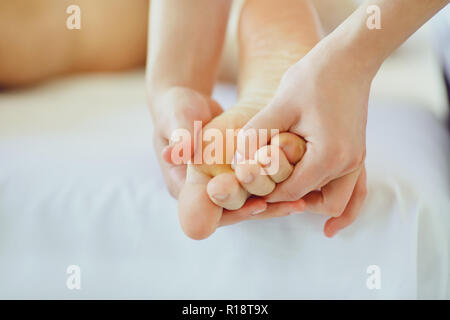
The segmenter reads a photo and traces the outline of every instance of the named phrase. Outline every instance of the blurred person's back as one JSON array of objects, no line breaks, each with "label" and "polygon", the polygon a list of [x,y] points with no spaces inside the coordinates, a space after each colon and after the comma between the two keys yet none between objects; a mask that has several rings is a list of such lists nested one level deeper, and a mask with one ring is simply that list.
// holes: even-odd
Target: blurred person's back
[{"label": "blurred person's back", "polygon": [[[19,0],[1,0],[0,5],[0,86],[7,87],[30,84],[45,78],[64,73],[90,71],[111,71],[132,68],[145,63],[148,5],[148,0],[94,0],[41,0],[37,1]],[[71,14],[66,12],[67,8],[72,5],[80,6],[81,29],[69,29],[65,23]]]},{"label": "blurred person's back", "polygon": [[[150,0],[43,0],[36,1],[21,0],[0,0],[0,87],[11,87],[31,84],[53,76],[75,72],[104,71],[117,71],[143,66],[145,62],[147,44],[148,8]],[[355,0],[312,0],[318,11],[326,32],[330,31],[355,9]],[[229,27],[221,73],[222,78],[231,80],[235,77],[237,65],[237,43],[234,30],[244,0],[234,0]],[[66,24],[71,15],[66,9],[74,5],[80,7],[80,29],[69,29]]]}]

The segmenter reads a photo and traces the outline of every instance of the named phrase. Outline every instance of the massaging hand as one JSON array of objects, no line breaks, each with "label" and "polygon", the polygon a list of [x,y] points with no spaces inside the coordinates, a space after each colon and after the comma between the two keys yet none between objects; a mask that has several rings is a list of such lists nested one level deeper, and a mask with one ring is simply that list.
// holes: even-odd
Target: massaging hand
[{"label": "massaging hand", "polygon": [[[334,217],[327,221],[324,229],[326,235],[332,236],[339,230],[350,224],[358,214],[366,194],[366,174],[364,166],[365,148],[365,133],[368,99],[371,81],[384,60],[416,30],[441,9],[448,4],[450,0],[396,0],[367,0],[346,20],[286,73],[275,96],[263,112],[258,113],[246,126],[243,131],[248,128],[277,128],[292,132],[301,136],[307,141],[307,149],[306,153],[288,180],[279,185],[271,195],[267,197],[267,201],[272,202],[287,200],[291,201],[302,197],[306,200],[308,210],[315,212],[326,213]],[[378,26],[373,27],[373,19],[378,20]],[[243,133],[239,140],[246,140]]]},{"label": "massaging hand", "polygon": [[[179,191],[184,183],[186,176],[186,164],[180,163],[174,164],[170,158],[173,142],[171,139],[172,134],[178,129],[186,129],[192,137],[199,135],[194,130],[194,121],[200,121],[203,123],[207,123],[222,112],[220,105],[213,99],[189,88],[183,87],[173,87],[158,93],[154,92],[149,96],[148,102],[155,127],[154,134],[154,147],[167,187],[170,193],[174,198],[178,198]],[[185,148],[192,150],[191,145]]]},{"label": "massaging hand", "polygon": [[268,202],[293,201],[303,198],[306,202],[308,211],[327,214],[333,217],[326,224],[324,229],[326,236],[331,236],[354,220],[362,205],[366,195],[366,176],[364,167],[366,119],[370,80],[363,75],[353,74],[340,65],[329,61],[319,46],[287,71],[282,80],[274,98],[266,107],[248,122],[239,134],[238,148],[243,155],[247,150],[240,148],[239,143],[243,143],[246,139],[245,131],[249,129],[278,129],[291,132],[304,138],[307,143],[306,153],[289,178],[278,186],[266,199]]}]

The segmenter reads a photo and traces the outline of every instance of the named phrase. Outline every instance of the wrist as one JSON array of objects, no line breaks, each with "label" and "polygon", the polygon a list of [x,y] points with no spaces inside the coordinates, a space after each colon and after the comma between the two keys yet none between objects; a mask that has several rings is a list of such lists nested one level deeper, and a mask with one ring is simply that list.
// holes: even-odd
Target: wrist
[{"label": "wrist", "polygon": [[330,34],[326,39],[324,39],[320,49],[320,55],[327,58],[330,68],[337,68],[342,74],[345,77],[359,81],[371,82],[375,76],[384,60],[383,56],[373,48],[371,48],[363,42],[357,40],[358,35],[344,35],[340,33]]},{"label": "wrist", "polygon": [[169,54],[174,50],[159,50],[155,49],[149,54],[146,71],[146,83],[149,90],[163,91],[173,87],[180,87],[189,88],[209,97],[212,93],[216,78],[220,56],[218,53],[210,52],[203,57],[191,49],[182,56]]},{"label": "wrist", "polygon": [[385,40],[386,36],[382,35],[383,30],[371,29],[367,26],[367,19],[366,6],[362,5],[348,18],[331,33],[321,41],[317,47],[319,47],[322,55],[326,56],[342,69],[342,72],[352,76],[371,81],[377,73],[383,62],[391,52],[390,42]]}]

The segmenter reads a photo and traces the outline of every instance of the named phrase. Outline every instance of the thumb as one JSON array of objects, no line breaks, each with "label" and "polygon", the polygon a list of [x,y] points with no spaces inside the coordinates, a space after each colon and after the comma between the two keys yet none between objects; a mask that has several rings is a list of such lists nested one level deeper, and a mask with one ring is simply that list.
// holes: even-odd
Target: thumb
[{"label": "thumb", "polygon": [[214,117],[222,112],[220,105],[214,99],[195,93],[199,96],[189,97],[188,101],[179,100],[171,117],[167,124],[163,124],[164,128],[163,131],[165,136],[169,141],[169,145],[162,150],[162,157],[167,163],[178,165],[183,164],[187,164],[193,155],[195,146],[202,142],[200,135],[202,127]]},{"label": "thumb", "polygon": [[293,117],[288,114],[284,109],[277,105],[273,104],[269,104],[248,121],[246,125],[239,131],[237,138],[237,152],[240,154],[238,158],[245,159],[253,159],[255,152],[269,142],[271,138],[282,132],[288,131],[293,122]]},{"label": "thumb", "polygon": [[167,131],[172,133],[168,135],[169,143],[162,151],[162,158],[168,163],[175,165],[187,164],[193,155],[195,146],[198,142],[199,136],[203,123],[201,120],[192,120],[185,123],[181,123],[174,121],[169,125],[167,127]]}]

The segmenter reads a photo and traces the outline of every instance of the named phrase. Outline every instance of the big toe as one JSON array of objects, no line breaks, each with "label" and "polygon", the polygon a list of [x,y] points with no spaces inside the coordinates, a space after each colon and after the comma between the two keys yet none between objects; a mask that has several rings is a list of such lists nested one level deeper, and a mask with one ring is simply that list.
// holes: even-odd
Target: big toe
[{"label": "big toe", "polygon": [[181,190],[178,200],[178,207],[179,219],[183,232],[189,237],[196,240],[204,239],[210,236],[217,228],[223,212],[223,208],[217,205],[211,201],[207,193],[207,185],[210,178],[196,171],[192,167],[188,166],[188,171],[186,181]]},{"label": "big toe", "polygon": [[211,201],[217,205],[229,210],[236,210],[242,207],[248,197],[247,191],[241,186],[236,178],[234,173],[223,173],[216,176],[209,181],[207,187],[207,192]]}]

